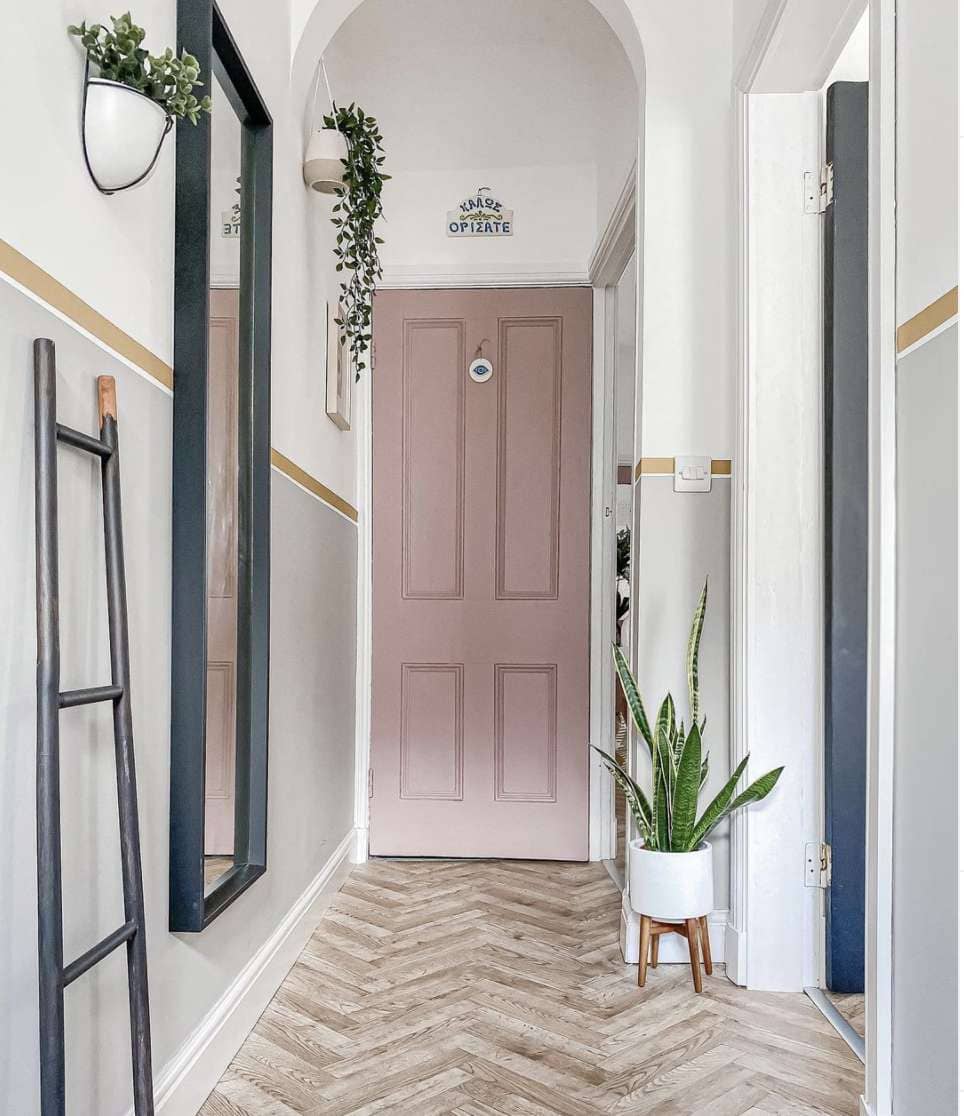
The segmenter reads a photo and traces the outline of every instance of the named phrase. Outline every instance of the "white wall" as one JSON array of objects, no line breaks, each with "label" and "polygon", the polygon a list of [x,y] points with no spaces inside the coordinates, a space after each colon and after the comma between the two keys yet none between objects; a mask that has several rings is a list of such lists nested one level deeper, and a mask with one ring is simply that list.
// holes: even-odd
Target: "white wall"
[{"label": "white wall", "polygon": [[[0,382],[0,497],[6,536],[0,559],[3,648],[0,652],[0,735],[4,760],[0,825],[8,855],[1,885],[6,915],[0,922],[0,1089],[5,1112],[37,1112],[34,740],[33,503],[31,337],[52,336],[58,345],[61,419],[94,429],[93,376],[109,371],[118,377],[136,739],[157,1079],[281,922],[352,827],[356,533],[353,524],[276,472],[272,474],[272,608],[268,873],[200,936],[175,936],[167,933],[170,628],[171,396],[6,283],[0,283],[0,344],[5,370]],[[65,25],[97,14],[76,0],[51,0],[11,11],[4,36],[0,92],[20,109],[9,116],[0,186],[0,236],[166,362],[172,361],[174,136],[168,137],[155,176],[138,190],[102,197],[87,177],[78,136],[83,60]],[[272,387],[272,445],[349,501],[356,500],[355,435],[340,434],[324,415],[323,338],[329,231],[326,212],[301,184],[301,105],[295,114],[289,94],[290,29],[287,5],[228,0],[220,6],[274,118],[275,167]],[[67,953],[73,956],[120,922],[116,827],[109,727],[100,711],[75,710],[64,717],[64,804]],[[67,991],[68,1111],[77,1116],[119,1116],[129,1108],[128,1044],[122,953]],[[96,683],[105,678],[103,579],[96,477],[89,466],[62,452],[64,687]],[[146,25],[154,50],[175,42],[175,0],[144,0],[134,16]],[[216,1079],[226,1047],[190,1083],[195,1091]],[[188,1093],[177,1094],[164,1111],[176,1116],[190,1111]]]},{"label": "white wall", "polygon": [[897,5],[897,242],[898,258],[897,323],[902,323],[958,284],[957,227],[957,138],[958,6],[955,0],[930,0],[925,4],[905,0]]},{"label": "white wall", "polygon": [[[355,100],[378,118],[385,140],[390,181],[386,183],[383,260],[388,281],[408,275],[545,274],[547,279],[586,276],[589,258],[635,157],[638,117],[636,84],[625,51],[600,14],[584,0],[493,0],[485,6],[483,32],[478,5],[469,0],[367,0],[341,25],[324,54],[334,98],[341,104]],[[515,214],[515,235],[490,239],[449,238],[445,231],[446,213],[484,184]],[[327,106],[323,82],[318,96],[319,110]]]},{"label": "white wall", "polygon": [[[174,133],[167,138],[153,178],[133,191],[107,197],[97,191],[84,169],[79,127],[83,69],[82,53],[65,28],[92,14],[80,0],[53,0],[37,5],[20,5],[9,21],[2,48],[2,87],[9,99],[29,104],[29,110],[11,114],[6,131],[7,151],[20,154],[4,160],[0,183],[0,236],[168,364],[173,354]],[[274,117],[275,169],[272,445],[350,502],[355,500],[354,435],[342,433],[325,417],[323,367],[326,289],[333,289],[333,271],[327,267],[332,235],[326,202],[304,190],[300,170],[303,147],[301,102],[295,112],[289,93],[289,21],[287,3],[272,5],[270,19],[256,0],[228,0],[222,9]],[[134,15],[148,30],[147,45],[156,50],[176,41],[175,0],[145,0]]]}]

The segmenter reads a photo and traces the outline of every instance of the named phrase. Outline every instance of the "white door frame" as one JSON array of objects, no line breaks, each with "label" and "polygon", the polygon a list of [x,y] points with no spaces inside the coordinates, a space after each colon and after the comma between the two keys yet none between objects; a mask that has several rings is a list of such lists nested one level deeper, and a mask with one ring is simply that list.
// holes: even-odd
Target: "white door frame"
[{"label": "white door frame", "polygon": [[[591,555],[590,648],[590,741],[612,748],[611,718],[605,720],[604,711],[614,707],[609,647],[614,636],[615,553],[605,509],[615,507],[612,414],[611,402],[615,355],[607,351],[607,328],[614,326],[614,288],[635,248],[637,170],[634,165],[586,274],[496,275],[466,274],[462,279],[446,275],[443,282],[436,273],[393,275],[380,285],[384,289],[400,289],[592,286],[593,290]],[[364,863],[368,854],[369,796],[372,684],[372,419],[371,376],[363,376],[352,405],[357,421],[356,460],[359,489],[357,600],[356,713],[353,863]],[[611,857],[615,839],[611,778],[602,779],[598,756],[589,764],[589,860]],[[377,375],[377,352],[372,357],[372,375]]]},{"label": "white door frame", "polygon": [[[611,754],[614,750],[613,717],[615,694],[610,649],[616,635],[614,605],[616,588],[614,515],[616,504],[615,419],[614,408],[617,352],[616,287],[636,249],[638,169],[634,162],[588,267],[593,290],[593,389],[590,674],[590,743]],[[590,754],[590,861],[609,860],[615,857],[616,840],[613,781],[596,752]],[[637,360],[636,385],[638,392],[639,370]],[[637,327],[639,298],[636,302]]]},{"label": "white door frame", "polygon": [[[892,932],[894,731],[896,580],[896,364],[895,93],[896,87],[895,0],[870,0],[869,432],[869,515],[866,950],[866,1080],[860,1110],[868,1116],[892,1116]],[[777,52],[792,49],[791,20],[800,18],[802,0],[770,0],[757,38],[740,71],[737,90],[738,148],[741,177],[740,343],[741,353],[737,405],[738,436],[734,466],[734,493],[743,492],[754,483],[753,462],[745,459],[745,432],[752,419],[746,377],[747,336],[745,239],[747,211],[742,169],[746,166],[747,148],[743,121],[764,62],[767,73],[805,73],[806,65],[772,65]],[[733,762],[746,753],[748,591],[742,577],[747,568],[747,523],[735,498],[733,533]],[[762,850],[755,849],[746,825],[736,822],[730,835],[733,849],[732,895],[734,908],[741,902],[746,880]],[[840,0],[836,35],[862,4],[857,0]],[[782,90],[791,93],[821,87],[822,80]],[[734,970],[746,969],[745,955],[732,957]],[[752,938],[753,926],[745,926],[745,937]],[[823,58],[833,60],[824,43]]]}]

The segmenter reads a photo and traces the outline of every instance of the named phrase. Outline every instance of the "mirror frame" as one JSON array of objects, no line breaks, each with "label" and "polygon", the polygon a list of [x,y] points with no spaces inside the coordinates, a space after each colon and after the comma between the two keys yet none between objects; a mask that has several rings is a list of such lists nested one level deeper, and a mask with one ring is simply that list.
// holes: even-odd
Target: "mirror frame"
[{"label": "mirror frame", "polygon": [[170,805],[170,931],[200,932],[266,871],[270,548],[270,407],[272,185],[272,118],[214,0],[177,0],[178,54],[185,46],[198,60],[207,93],[216,75],[242,126],[241,173],[242,184],[238,396],[238,602],[235,807],[235,864],[206,896],[204,889],[204,856],[207,654],[207,417],[209,347],[211,116],[202,113],[197,125],[179,119],[176,138],[174,327],[171,738]]}]

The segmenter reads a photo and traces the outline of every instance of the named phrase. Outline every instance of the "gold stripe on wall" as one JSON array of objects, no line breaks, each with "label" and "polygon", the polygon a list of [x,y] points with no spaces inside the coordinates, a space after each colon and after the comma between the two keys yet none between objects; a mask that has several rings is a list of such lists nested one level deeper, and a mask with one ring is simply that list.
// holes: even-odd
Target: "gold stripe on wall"
[{"label": "gold stripe on wall", "polygon": [[[173,390],[173,369],[149,350],[106,318],[53,277],[0,238],[0,271],[83,330],[93,336],[169,390]],[[354,522],[358,521],[358,512],[353,506],[276,450],[271,449],[271,461],[280,471]]]},{"label": "gold stripe on wall", "polygon": [[958,287],[955,287],[923,309],[898,328],[896,344],[897,352],[900,353],[933,332],[958,313]]},{"label": "gold stripe on wall", "polygon": [[278,451],[272,448],[271,453],[271,464],[290,478],[336,510],[340,512],[354,522],[358,522],[358,512],[353,506]]},{"label": "gold stripe on wall", "polygon": [[0,270],[85,331],[95,337],[126,360],[141,369],[166,388],[173,389],[173,369],[148,349],[118,327],[41,268],[4,241],[0,239]]},{"label": "gold stripe on wall", "polygon": [[[650,458],[641,458],[636,465],[634,476],[637,481],[642,475],[653,476],[673,476],[675,472],[675,459],[671,457],[652,457]],[[732,463],[730,459],[711,459],[711,476],[727,477],[732,475]]]}]

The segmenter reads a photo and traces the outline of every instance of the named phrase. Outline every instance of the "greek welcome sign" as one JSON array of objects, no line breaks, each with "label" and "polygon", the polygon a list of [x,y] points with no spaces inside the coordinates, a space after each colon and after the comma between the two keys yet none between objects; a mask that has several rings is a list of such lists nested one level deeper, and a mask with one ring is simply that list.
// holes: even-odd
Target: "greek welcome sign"
[{"label": "greek welcome sign", "polygon": [[452,237],[511,236],[513,232],[513,211],[505,208],[502,202],[493,197],[487,187],[480,187],[476,194],[465,199],[461,202],[458,209],[448,212],[447,217],[447,234]]}]

